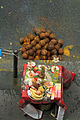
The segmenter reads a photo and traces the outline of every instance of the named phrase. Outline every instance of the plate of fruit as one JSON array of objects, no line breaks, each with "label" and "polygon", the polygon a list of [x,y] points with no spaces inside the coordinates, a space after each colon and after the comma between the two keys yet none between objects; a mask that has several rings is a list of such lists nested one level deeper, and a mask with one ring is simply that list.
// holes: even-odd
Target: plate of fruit
[{"label": "plate of fruit", "polygon": [[29,91],[28,89],[28,94],[31,99],[38,100],[42,100],[44,95],[44,90],[43,86],[40,86],[37,90],[36,88],[32,86],[33,87],[30,87]]}]

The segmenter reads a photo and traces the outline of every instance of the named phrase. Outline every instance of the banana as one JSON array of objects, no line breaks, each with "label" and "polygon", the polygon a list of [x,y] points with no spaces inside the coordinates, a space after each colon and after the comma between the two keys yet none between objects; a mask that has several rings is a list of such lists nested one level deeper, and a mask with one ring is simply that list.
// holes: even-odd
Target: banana
[{"label": "banana", "polygon": [[39,100],[43,98],[42,97],[40,98],[35,97],[33,93],[32,96],[35,100]]},{"label": "banana", "polygon": [[37,91],[31,88],[30,89],[30,90],[32,94],[31,96],[36,100],[38,100],[42,99],[42,98],[44,94],[43,92],[41,95],[37,95],[36,92]]},{"label": "banana", "polygon": [[33,88],[30,88],[30,91],[36,93],[36,89],[35,91]]},{"label": "banana", "polygon": [[37,95],[37,94],[33,92],[32,94],[36,97],[39,98],[43,97],[43,94],[39,95]]}]

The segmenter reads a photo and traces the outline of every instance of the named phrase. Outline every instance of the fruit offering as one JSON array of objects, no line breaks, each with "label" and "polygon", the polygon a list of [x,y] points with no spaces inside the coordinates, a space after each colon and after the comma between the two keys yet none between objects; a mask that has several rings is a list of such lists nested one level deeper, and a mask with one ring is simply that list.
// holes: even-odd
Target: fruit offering
[{"label": "fruit offering", "polygon": [[52,100],[56,99],[60,99],[61,97],[61,79],[58,78],[60,78],[59,73],[59,67],[57,66],[51,66],[49,70],[48,71],[47,66],[43,65],[36,65],[35,62],[28,62],[28,64],[24,65],[24,69],[23,72],[26,71],[25,73],[25,77],[24,77],[22,89],[23,89],[23,86],[25,90],[27,90],[28,95],[31,99],[38,100],[44,100],[45,98],[48,99]]}]

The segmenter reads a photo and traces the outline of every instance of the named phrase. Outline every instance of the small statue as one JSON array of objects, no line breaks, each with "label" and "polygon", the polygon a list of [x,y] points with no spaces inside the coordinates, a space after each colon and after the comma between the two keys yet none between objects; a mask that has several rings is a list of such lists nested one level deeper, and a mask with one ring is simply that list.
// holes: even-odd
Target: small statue
[{"label": "small statue", "polygon": [[45,75],[45,67],[43,66],[41,66],[41,70],[39,76],[40,78],[44,79]]}]

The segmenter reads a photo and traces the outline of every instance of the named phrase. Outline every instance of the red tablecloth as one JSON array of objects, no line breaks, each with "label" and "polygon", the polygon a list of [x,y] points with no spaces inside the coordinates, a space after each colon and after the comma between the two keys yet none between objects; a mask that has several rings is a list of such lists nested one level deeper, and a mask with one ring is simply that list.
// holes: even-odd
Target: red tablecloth
[{"label": "red tablecloth", "polygon": [[[62,66],[58,66],[59,68],[59,78],[61,81],[60,80],[61,84],[61,93],[58,99],[58,97],[54,98],[54,100],[50,100],[50,99],[46,101],[42,100],[40,100],[38,101],[33,99],[28,96],[27,90],[26,88],[26,90],[21,88],[21,95],[22,93],[21,99],[19,103],[19,107],[21,108],[25,108],[24,107],[27,103],[40,104],[45,104],[49,103],[56,102],[58,106],[61,106],[65,111],[67,108],[63,100],[63,87],[68,88],[72,82],[72,81],[74,78],[76,74],[73,72],[71,72],[64,67]],[[22,73],[23,77],[23,81],[26,74],[26,72],[27,64],[24,64],[23,71],[23,75]],[[27,84],[26,87],[27,88]]]}]

